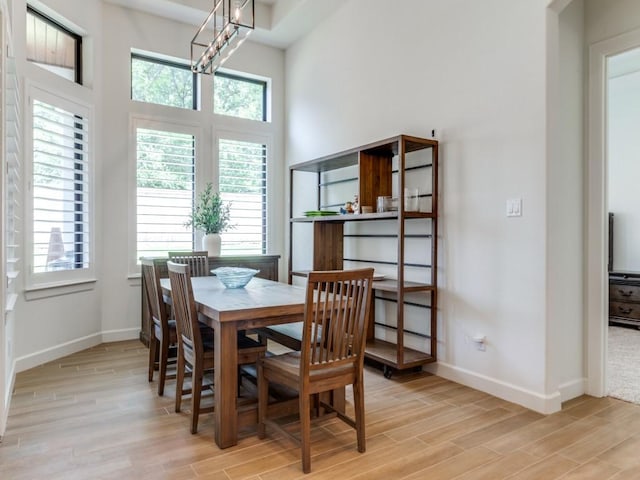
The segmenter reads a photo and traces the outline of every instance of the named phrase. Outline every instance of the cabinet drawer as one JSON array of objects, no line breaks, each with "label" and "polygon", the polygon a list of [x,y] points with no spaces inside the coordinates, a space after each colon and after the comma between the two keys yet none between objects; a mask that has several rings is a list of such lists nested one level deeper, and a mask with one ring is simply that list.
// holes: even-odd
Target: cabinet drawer
[{"label": "cabinet drawer", "polygon": [[617,302],[610,302],[609,307],[609,314],[610,316],[636,319],[640,320],[640,304]]},{"label": "cabinet drawer", "polygon": [[640,302],[640,285],[612,284],[610,284],[609,291],[610,301],[633,302]]}]

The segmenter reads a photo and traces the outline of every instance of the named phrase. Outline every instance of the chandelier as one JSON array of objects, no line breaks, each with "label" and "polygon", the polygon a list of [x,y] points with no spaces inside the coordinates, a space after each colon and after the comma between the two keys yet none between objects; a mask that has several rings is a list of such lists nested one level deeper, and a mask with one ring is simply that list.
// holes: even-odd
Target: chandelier
[{"label": "chandelier", "polygon": [[254,8],[254,0],[215,0],[214,7],[200,27],[191,42],[191,70],[196,73],[212,74],[221,66],[246,38],[255,27]]}]

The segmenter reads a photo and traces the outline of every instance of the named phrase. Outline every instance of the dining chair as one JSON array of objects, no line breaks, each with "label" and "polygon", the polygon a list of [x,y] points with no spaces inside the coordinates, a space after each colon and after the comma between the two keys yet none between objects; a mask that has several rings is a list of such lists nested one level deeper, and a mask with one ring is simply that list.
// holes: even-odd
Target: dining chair
[{"label": "dining chair", "polygon": [[[199,321],[191,283],[190,266],[186,264],[182,264],[168,261],[167,265],[171,287],[172,302],[176,319],[176,324],[179,341],[175,411],[180,412],[183,393],[191,392],[191,433],[196,434],[199,414],[213,411],[213,407],[200,408],[204,373],[214,371],[214,331],[210,328],[202,329]],[[237,365],[255,364],[266,354],[266,347],[258,342],[246,336],[238,336],[238,353],[236,361]],[[184,378],[187,371],[191,372],[191,389],[184,389]],[[226,388],[222,385],[217,386],[209,383],[208,388]]]},{"label": "dining chair", "polygon": [[[307,280],[302,346],[301,350],[263,358],[258,363],[258,437],[264,438],[267,424],[291,439],[301,446],[302,468],[304,473],[310,472],[311,397],[321,393],[353,385],[355,419],[347,416],[326,403],[319,400],[320,405],[326,410],[335,412],[338,417],[356,430],[358,451],[365,452],[363,369],[364,352],[369,314],[373,269],[358,270],[322,271],[310,272]],[[269,382],[282,384],[299,392],[300,435],[295,435],[275,421],[267,418],[269,394]]]},{"label": "dining chair", "polygon": [[177,263],[186,264],[190,266],[191,276],[210,276],[209,265],[209,256],[207,251],[171,251],[167,253],[170,260]]},{"label": "dining chair", "polygon": [[167,375],[167,364],[176,362],[176,356],[170,359],[169,354],[171,348],[177,349],[177,333],[175,320],[169,320],[168,309],[161,294],[160,281],[154,260],[149,258],[141,258],[141,265],[142,274],[144,278],[145,292],[149,312],[151,317],[149,341],[149,364],[148,381],[152,382],[155,368],[159,369],[158,395],[163,396],[166,378],[175,378],[175,374]]}]

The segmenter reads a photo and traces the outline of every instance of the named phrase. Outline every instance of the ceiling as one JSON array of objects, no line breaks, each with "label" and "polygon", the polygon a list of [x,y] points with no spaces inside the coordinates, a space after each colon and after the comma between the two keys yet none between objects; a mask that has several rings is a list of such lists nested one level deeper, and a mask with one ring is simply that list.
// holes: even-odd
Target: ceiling
[{"label": "ceiling", "polygon": [[[250,37],[251,41],[285,49],[308,32],[343,4],[345,0],[256,0],[255,8],[256,28]],[[104,0],[106,2],[172,19],[198,27],[204,21],[214,4],[214,0]]]}]

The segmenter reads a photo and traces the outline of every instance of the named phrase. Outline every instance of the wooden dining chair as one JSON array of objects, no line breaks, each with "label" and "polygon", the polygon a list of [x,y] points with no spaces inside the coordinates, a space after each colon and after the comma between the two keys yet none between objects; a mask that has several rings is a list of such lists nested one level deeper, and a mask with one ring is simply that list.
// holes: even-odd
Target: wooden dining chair
[{"label": "wooden dining chair", "polygon": [[[213,407],[200,408],[200,404],[205,372],[211,372],[214,368],[214,332],[211,328],[203,329],[199,321],[191,283],[190,266],[169,261],[167,263],[171,288],[171,294],[179,342],[178,364],[177,371],[175,412],[180,412],[182,395],[191,392],[191,434],[196,433],[200,413],[213,412]],[[266,354],[266,347],[258,342],[246,336],[238,336],[238,355],[236,361],[238,365],[254,364]],[[184,389],[184,378],[187,371],[191,372],[191,389]],[[208,387],[220,389],[225,386],[215,386],[211,383]]]},{"label": "wooden dining chair", "polygon": [[210,276],[209,263],[209,256],[207,251],[180,251],[182,252],[173,251],[168,253],[169,260],[178,263],[190,265],[191,276]]},{"label": "wooden dining chair", "polygon": [[[258,362],[258,436],[264,439],[267,424],[295,441],[301,446],[302,466],[304,474],[310,471],[311,396],[353,384],[355,419],[333,409],[331,405],[319,402],[324,409],[335,412],[338,417],[356,430],[358,451],[365,452],[363,370],[364,352],[369,314],[373,269],[318,271],[308,273],[302,346],[301,350],[264,358]],[[267,418],[270,381],[298,390],[299,398],[300,435],[296,436],[276,422]]]},{"label": "wooden dining chair", "polygon": [[148,378],[149,382],[153,381],[153,376],[155,368],[159,369],[158,395],[162,396],[164,392],[166,378],[175,378],[175,375],[167,375],[167,364],[176,362],[176,357],[169,358],[170,348],[177,350],[177,340],[176,321],[169,319],[168,310],[161,293],[160,279],[153,259],[141,258],[141,264],[142,274],[144,278],[145,292],[149,312],[151,317],[149,341],[149,367]]}]

